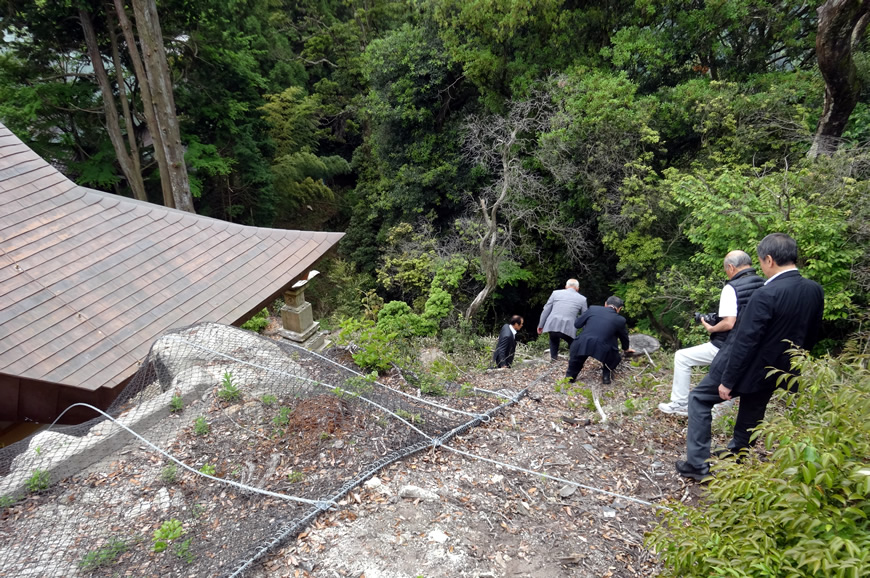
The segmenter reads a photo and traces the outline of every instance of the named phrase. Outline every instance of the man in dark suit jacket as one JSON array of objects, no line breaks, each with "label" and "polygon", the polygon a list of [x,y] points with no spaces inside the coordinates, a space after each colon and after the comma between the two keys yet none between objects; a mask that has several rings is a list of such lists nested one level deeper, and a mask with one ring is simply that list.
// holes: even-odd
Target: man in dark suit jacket
[{"label": "man in dark suit jacket", "polygon": [[711,412],[714,405],[738,396],[741,400],[732,438],[725,453],[736,453],[750,447],[751,431],[763,420],[767,405],[776,387],[778,373],[768,376],[771,367],[786,372],[791,370],[790,357],[787,350],[796,346],[810,349],[816,344],[821,325],[825,296],[820,285],[801,276],[796,267],[797,247],[795,240],[782,233],[773,233],[763,239],[756,248],[762,271],[768,279],[764,286],[755,291],[728,338],[713,362],[709,373],[689,396],[689,425],[687,435],[687,460],[675,463],[679,474],[701,481],[708,474],[711,438]]},{"label": "man in dark suit jacket", "polygon": [[590,355],[602,363],[602,383],[610,384],[611,371],[621,362],[617,341],[621,342],[623,350],[630,353],[634,352],[629,347],[629,341],[625,318],[618,314],[625,304],[619,297],[609,296],[603,306],[592,306],[573,322],[575,327],[584,331],[571,343],[569,363],[566,376],[573,383]]},{"label": "man in dark suit jacket", "polygon": [[511,367],[514,357],[516,346],[516,340],[515,336],[517,332],[523,325],[523,319],[520,315],[515,315],[511,318],[509,323],[504,325],[501,329],[496,347],[493,354],[493,362],[497,368],[507,367]]}]

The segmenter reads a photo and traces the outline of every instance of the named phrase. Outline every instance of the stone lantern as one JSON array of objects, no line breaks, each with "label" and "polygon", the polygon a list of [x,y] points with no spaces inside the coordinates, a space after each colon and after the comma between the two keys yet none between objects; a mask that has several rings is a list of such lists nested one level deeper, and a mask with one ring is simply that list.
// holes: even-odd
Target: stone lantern
[{"label": "stone lantern", "polygon": [[285,303],[280,310],[283,328],[278,331],[281,336],[307,349],[318,352],[323,350],[325,346],[324,338],[319,329],[319,322],[314,322],[311,304],[305,301],[304,290],[306,284],[320,273],[315,270],[311,270],[305,279],[298,281],[288,290],[284,292],[284,299]]}]

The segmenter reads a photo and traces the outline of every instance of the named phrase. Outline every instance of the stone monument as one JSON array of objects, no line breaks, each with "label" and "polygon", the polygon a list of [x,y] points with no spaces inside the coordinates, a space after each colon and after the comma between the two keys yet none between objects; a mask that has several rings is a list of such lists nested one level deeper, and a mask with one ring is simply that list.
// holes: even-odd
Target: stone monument
[{"label": "stone monument", "polygon": [[305,279],[298,281],[288,290],[284,292],[284,299],[285,303],[280,310],[283,328],[278,331],[280,335],[296,344],[312,351],[319,352],[325,348],[326,344],[323,336],[319,330],[319,322],[314,322],[311,304],[305,301],[304,290],[306,284],[320,273],[315,270],[311,270]]}]

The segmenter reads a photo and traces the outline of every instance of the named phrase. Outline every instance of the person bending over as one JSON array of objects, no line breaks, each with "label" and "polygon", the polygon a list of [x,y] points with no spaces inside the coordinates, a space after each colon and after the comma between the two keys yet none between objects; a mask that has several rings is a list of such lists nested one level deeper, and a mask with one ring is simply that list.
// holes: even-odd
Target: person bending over
[{"label": "person bending over", "polygon": [[618,341],[626,353],[635,353],[630,349],[626,321],[619,313],[624,305],[624,301],[617,296],[609,296],[603,306],[592,306],[573,322],[576,329],[584,329],[571,345],[569,362],[566,376],[572,383],[582,369],[587,359],[591,356],[602,363],[602,383],[607,384],[611,383],[611,373],[622,360],[619,350]]}]

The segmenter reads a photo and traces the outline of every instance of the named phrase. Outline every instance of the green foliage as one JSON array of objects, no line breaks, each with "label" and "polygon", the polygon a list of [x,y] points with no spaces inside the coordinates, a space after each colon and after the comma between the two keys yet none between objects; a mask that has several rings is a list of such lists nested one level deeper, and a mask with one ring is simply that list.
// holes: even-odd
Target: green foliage
[{"label": "green foliage", "polygon": [[36,469],[26,481],[25,486],[28,492],[35,493],[46,490],[50,487],[51,479],[50,472],[45,470]]},{"label": "green foliage", "polygon": [[[851,208],[835,201],[830,195],[823,195],[819,184],[829,188],[830,182],[820,183],[818,166],[758,175],[750,173],[748,167],[696,173],[689,175],[672,169],[666,172],[666,182],[676,202],[692,210],[686,230],[687,238],[703,248],[692,259],[714,270],[721,266],[722,256],[735,247],[745,247],[749,253],[766,234],[773,231],[787,232],[795,238],[800,249],[801,269],[804,275],[819,282],[825,290],[825,319],[842,319],[849,315],[855,290],[850,266],[863,252],[862,247],[854,243],[850,224]],[[857,196],[855,179],[841,178],[839,184],[841,199]]]},{"label": "green foliage", "polygon": [[289,423],[289,415],[293,412],[291,408],[283,406],[279,408],[278,414],[274,416],[272,420],[275,425],[281,427],[286,427]]},{"label": "green foliage", "polygon": [[181,395],[176,394],[172,396],[169,404],[170,410],[173,413],[182,411],[184,406],[183,399]]},{"label": "green foliage", "polygon": [[153,551],[157,553],[166,550],[171,542],[181,537],[184,533],[184,529],[182,523],[176,519],[171,519],[164,522],[158,529],[154,531],[153,540]]},{"label": "green foliage", "polygon": [[356,347],[352,354],[353,359],[361,368],[383,372],[390,368],[399,359],[399,352],[395,341],[398,335],[384,333],[370,320],[363,320],[347,319],[341,322],[341,329],[337,341],[341,344],[353,343]]},{"label": "green foliage", "polygon": [[190,550],[190,546],[193,538],[188,538],[188,539],[176,544],[173,549],[173,553],[179,558],[190,564],[195,560],[194,554]]},{"label": "green foliage", "polygon": [[261,399],[261,401],[264,405],[268,407],[274,404],[277,400],[276,396],[269,394],[265,394]]},{"label": "green foliage", "polygon": [[202,436],[207,435],[210,431],[210,426],[206,420],[204,416],[200,416],[195,419],[194,424],[194,431],[195,435]]},{"label": "green foliage", "polygon": [[199,471],[204,474],[211,476],[214,476],[216,472],[216,467],[213,465],[206,463],[201,467]]},{"label": "green foliage", "polygon": [[285,89],[282,93],[268,96],[266,104],[260,107],[270,128],[270,134],[276,146],[276,152],[272,167],[275,179],[275,190],[279,197],[280,220],[292,219],[292,214],[307,205],[334,201],[334,194],[324,181],[350,170],[349,163],[339,156],[317,156],[318,141],[320,136],[319,122],[322,112],[319,96],[315,95],[306,95],[301,87],[294,86]]},{"label": "green foliage", "polygon": [[11,495],[2,495],[0,498],[0,510],[8,508],[15,504],[18,500],[17,498]]},{"label": "green foliage", "polygon": [[870,379],[865,358],[847,362],[828,359],[814,360],[802,355],[792,360],[801,370],[801,377],[782,376],[782,384],[800,384],[798,395],[779,391],[777,398],[786,402],[784,411],[769,416],[754,435],[774,451],[763,463],[752,456],[741,465],[730,459],[714,465],[715,478],[709,485],[709,497],[695,509],[676,502],[673,512],[666,512],[660,525],[648,536],[648,544],[655,548],[666,566],[666,576],[860,576],[870,563],[870,474],[865,457],[870,455]]},{"label": "green foliage", "polygon": [[268,309],[264,308],[253,316],[253,317],[241,325],[241,328],[258,333],[260,333],[269,326],[269,313]]},{"label": "green foliage", "polygon": [[92,572],[100,568],[107,567],[113,564],[121,554],[127,551],[128,547],[126,542],[118,538],[111,538],[107,544],[97,549],[87,552],[78,563],[79,568],[85,572]]},{"label": "green foliage", "polygon": [[222,383],[217,393],[218,397],[224,401],[229,402],[236,401],[242,398],[241,388],[235,382],[231,373],[229,372],[225,372],[222,379]]},{"label": "green foliage", "polygon": [[303,481],[305,477],[303,472],[299,471],[291,471],[287,476],[289,483],[298,483]]},{"label": "green foliage", "polygon": [[174,483],[177,479],[177,467],[174,463],[170,463],[162,469],[161,474],[161,479],[164,484],[169,485]]},{"label": "green foliage", "polygon": [[594,404],[593,394],[590,388],[579,382],[571,382],[567,377],[559,379],[554,383],[554,392],[565,394],[569,399],[578,396],[582,397],[584,401],[583,407],[589,411],[596,412],[597,410]]},{"label": "green foliage", "polygon": [[402,409],[398,409],[394,412],[397,416],[409,422],[414,425],[422,425],[424,421],[420,413],[413,413]]},{"label": "green foliage", "polygon": [[202,196],[205,177],[212,177],[225,176],[231,174],[236,160],[229,158],[225,158],[220,155],[216,146],[212,144],[202,144],[198,137],[190,137],[184,156],[188,169],[188,176],[191,193],[194,198],[198,198]]}]

